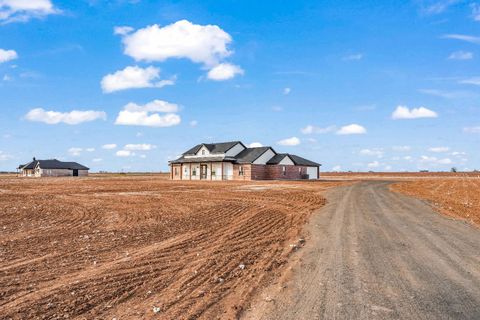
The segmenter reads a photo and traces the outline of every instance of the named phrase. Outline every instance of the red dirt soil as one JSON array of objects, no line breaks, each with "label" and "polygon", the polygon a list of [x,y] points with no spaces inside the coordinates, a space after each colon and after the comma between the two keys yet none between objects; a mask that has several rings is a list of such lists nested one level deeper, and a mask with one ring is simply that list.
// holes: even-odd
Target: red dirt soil
[{"label": "red dirt soil", "polygon": [[0,180],[0,319],[52,319],[69,318],[92,319],[142,319],[147,318],[170,319],[231,319],[239,316],[257,290],[276,275],[294,248],[299,245],[300,232],[310,213],[324,205],[323,190],[340,184],[336,182],[219,182],[177,182],[162,180],[155,176],[133,177],[120,177],[21,179],[7,178]]},{"label": "red dirt soil", "polygon": [[463,219],[480,226],[480,178],[465,175],[464,177],[427,179],[408,181],[403,182],[392,185],[392,190],[429,201],[436,210],[451,217]]}]

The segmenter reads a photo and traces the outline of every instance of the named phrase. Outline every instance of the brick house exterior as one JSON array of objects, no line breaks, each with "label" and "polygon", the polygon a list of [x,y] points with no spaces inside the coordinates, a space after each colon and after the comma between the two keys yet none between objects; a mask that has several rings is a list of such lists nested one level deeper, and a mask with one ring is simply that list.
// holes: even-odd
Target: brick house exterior
[{"label": "brick house exterior", "polygon": [[285,180],[308,179],[318,179],[321,165],[317,163],[292,154],[282,153],[277,153],[272,147],[263,147],[247,148],[244,144],[239,141],[207,144],[205,143],[199,144],[182,154],[180,158],[169,162],[170,170],[170,178],[174,180]]}]

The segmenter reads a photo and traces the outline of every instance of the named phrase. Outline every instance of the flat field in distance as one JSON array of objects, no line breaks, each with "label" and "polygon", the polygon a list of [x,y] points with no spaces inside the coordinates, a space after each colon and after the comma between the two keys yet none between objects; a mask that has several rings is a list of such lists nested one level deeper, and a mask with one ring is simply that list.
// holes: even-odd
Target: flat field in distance
[{"label": "flat field in distance", "polygon": [[53,319],[71,317],[113,319],[129,319],[159,317],[163,319],[212,318],[233,318],[240,313],[256,290],[278,272],[295,246],[301,245],[302,227],[312,212],[324,205],[325,199],[321,194],[327,189],[342,183],[321,181],[277,182],[182,182],[165,180],[163,176],[99,175],[86,178],[4,178],[0,180],[0,319]]}]

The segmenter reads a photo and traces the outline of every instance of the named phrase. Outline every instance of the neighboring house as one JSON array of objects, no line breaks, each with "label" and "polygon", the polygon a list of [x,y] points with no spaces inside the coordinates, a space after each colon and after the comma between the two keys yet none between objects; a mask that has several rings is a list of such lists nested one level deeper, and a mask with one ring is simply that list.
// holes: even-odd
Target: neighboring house
[{"label": "neighboring house", "polygon": [[18,168],[20,176],[27,177],[49,177],[72,176],[87,176],[89,168],[75,162],[63,162],[56,159],[42,160],[37,160],[33,157],[33,161],[23,165],[20,165]]},{"label": "neighboring house", "polygon": [[317,163],[292,154],[282,153],[277,153],[272,147],[262,147],[248,148],[240,141],[233,142],[213,143],[206,143],[200,144],[187,151],[179,158],[169,162],[170,168],[170,178],[174,180],[262,180],[285,179],[318,179],[321,165]]}]

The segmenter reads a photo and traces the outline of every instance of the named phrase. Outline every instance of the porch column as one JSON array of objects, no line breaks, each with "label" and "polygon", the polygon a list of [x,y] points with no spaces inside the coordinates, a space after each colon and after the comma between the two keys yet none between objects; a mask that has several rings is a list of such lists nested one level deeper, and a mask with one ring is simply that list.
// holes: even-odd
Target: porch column
[{"label": "porch column", "polygon": [[210,180],[212,180],[212,164],[214,163],[210,162]]},{"label": "porch column", "polygon": [[192,180],[192,176],[191,163],[189,165],[189,172],[190,172],[189,176],[189,180]]}]

